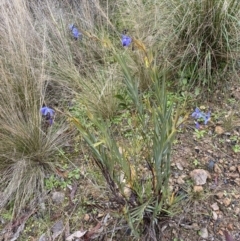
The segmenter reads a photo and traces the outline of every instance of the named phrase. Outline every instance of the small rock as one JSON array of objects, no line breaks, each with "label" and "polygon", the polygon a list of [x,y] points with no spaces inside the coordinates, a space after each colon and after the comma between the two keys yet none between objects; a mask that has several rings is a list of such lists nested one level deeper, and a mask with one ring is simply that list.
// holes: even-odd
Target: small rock
[{"label": "small rock", "polygon": [[218,198],[219,199],[223,198],[224,192],[218,192],[216,195]]},{"label": "small rock", "polygon": [[213,210],[214,211],[218,211],[219,209],[219,207],[217,203],[213,203],[211,206],[211,207]]},{"label": "small rock", "polygon": [[45,233],[41,235],[38,241],[48,241],[48,239]]},{"label": "small rock", "polygon": [[224,197],[223,202],[226,207],[230,205],[231,203],[231,199],[227,198],[225,198]]},{"label": "small rock", "polygon": [[232,172],[235,172],[237,170],[236,166],[232,166],[228,169]]},{"label": "small rock", "polygon": [[202,238],[208,238],[208,232],[207,228],[201,228],[199,234]]},{"label": "small rock", "polygon": [[215,129],[215,133],[218,135],[220,135],[224,133],[224,129],[220,126],[216,126]]},{"label": "small rock", "polygon": [[240,211],[240,208],[237,207],[235,210],[235,215],[239,215]]},{"label": "small rock", "polygon": [[239,173],[229,173],[228,176],[233,179],[239,178]]},{"label": "small rock", "polygon": [[197,154],[198,153],[200,152],[200,148],[197,146],[195,147],[194,148]]},{"label": "small rock", "polygon": [[213,172],[215,163],[213,160],[209,160],[208,164],[207,165],[207,169],[211,172]]},{"label": "small rock", "polygon": [[87,214],[85,214],[84,219],[87,223],[88,222],[90,218],[91,217]]},{"label": "small rock", "polygon": [[229,223],[227,226],[228,231],[229,230],[233,230],[234,228],[232,223]]},{"label": "small rock", "polygon": [[219,174],[223,172],[222,171],[218,164],[215,164],[214,167],[214,172]]},{"label": "small rock", "polygon": [[52,197],[52,201],[56,204],[60,204],[64,201],[65,195],[64,193],[60,192],[53,192]]},{"label": "small rock", "polygon": [[176,165],[179,170],[183,170],[183,167],[181,163],[177,162]]},{"label": "small rock", "polygon": [[46,206],[44,202],[41,202],[39,205],[41,211],[44,212],[46,210]]},{"label": "small rock", "polygon": [[192,171],[191,171],[190,175],[193,180],[197,186],[202,185],[204,185],[205,184],[208,177],[210,177],[209,171],[208,173],[206,170],[200,169],[196,169]]},{"label": "small rock", "polygon": [[194,186],[193,190],[195,193],[199,193],[203,191],[203,187],[201,186]]},{"label": "small rock", "polygon": [[218,233],[219,234],[222,236],[224,235],[223,231],[221,230],[219,230]]},{"label": "small rock", "polygon": [[185,182],[180,175],[177,179],[177,183],[180,184],[180,185],[185,183]]},{"label": "small rock", "polygon": [[239,199],[240,198],[240,194],[236,194],[234,193],[232,194],[235,199]]},{"label": "small rock", "polygon": [[234,181],[239,187],[240,185],[240,178],[236,178]]},{"label": "small rock", "polygon": [[62,220],[57,220],[59,221],[55,222],[51,229],[52,234],[53,232],[52,236],[53,240],[55,239],[63,232],[64,228],[64,224]]},{"label": "small rock", "polygon": [[214,219],[216,221],[218,218],[218,216],[216,212],[214,210],[212,213],[213,217],[213,221]]},{"label": "small rock", "polygon": [[97,216],[97,218],[100,218],[104,216],[104,213],[99,213]]},{"label": "small rock", "polygon": [[240,165],[238,165],[237,167],[239,174],[240,172]]},{"label": "small rock", "polygon": [[75,232],[66,238],[66,241],[81,240],[79,238],[83,237],[87,232],[88,231],[77,231]]}]

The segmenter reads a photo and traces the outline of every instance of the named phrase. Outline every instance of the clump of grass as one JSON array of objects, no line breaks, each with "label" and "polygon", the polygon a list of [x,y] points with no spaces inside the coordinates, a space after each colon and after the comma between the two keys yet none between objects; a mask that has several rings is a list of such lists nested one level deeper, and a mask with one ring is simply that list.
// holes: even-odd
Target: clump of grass
[{"label": "clump of grass", "polygon": [[[44,15],[45,32],[41,32],[41,35],[46,34],[46,41],[51,59],[49,59],[48,70],[51,75],[51,81],[55,85],[61,85],[64,89],[69,88],[72,95],[81,93],[82,102],[89,108],[105,118],[109,118],[117,112],[118,104],[115,96],[121,85],[117,74],[118,70],[113,61],[113,57],[109,54],[110,36],[110,30],[114,32],[114,28],[107,18],[98,1],[94,5],[87,1],[82,1],[79,3],[73,1],[73,5],[64,5],[64,11],[60,11],[56,6],[56,3],[48,2],[39,10],[38,5],[32,5],[32,10],[36,18],[40,23]],[[68,25],[74,23],[83,36],[82,40],[75,40],[72,35]]]},{"label": "clump of grass", "polygon": [[170,8],[169,17],[169,21],[172,25],[173,29],[173,38],[169,42],[168,47],[170,55],[170,61],[173,67],[178,73],[181,79],[185,79],[183,84],[188,84],[189,87],[203,86],[207,86],[211,87],[219,81],[225,81],[223,75],[228,68],[233,69],[234,63],[236,60],[236,52],[239,46],[239,25],[238,21],[240,10],[240,6],[238,0],[206,0],[185,2],[178,0],[172,0],[166,5]]},{"label": "clump of grass", "polygon": [[46,133],[41,129],[42,122],[40,112],[40,108],[44,101],[47,74],[45,71],[45,64],[47,61],[47,57],[45,53],[46,44],[33,27],[33,21],[25,1],[6,1],[0,5],[0,14],[2,18],[0,26],[1,49],[0,68],[1,80],[0,99],[1,103],[0,110],[0,169],[1,173],[0,184],[0,189],[2,196],[0,203],[0,208],[6,207],[9,203],[14,214],[19,214],[26,205],[35,202],[38,198],[44,194],[44,179],[47,174],[53,172],[55,168],[55,164],[52,158],[58,151],[58,150],[65,142],[64,127],[57,128],[57,125],[50,127]]}]

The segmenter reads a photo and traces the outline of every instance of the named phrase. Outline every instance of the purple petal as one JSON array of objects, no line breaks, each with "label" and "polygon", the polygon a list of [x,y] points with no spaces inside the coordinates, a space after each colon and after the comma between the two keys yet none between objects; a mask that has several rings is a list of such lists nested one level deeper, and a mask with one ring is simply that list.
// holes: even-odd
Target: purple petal
[{"label": "purple petal", "polygon": [[79,31],[74,25],[75,24],[70,24],[69,26],[69,30],[70,29],[72,33],[74,38],[77,39],[80,37],[81,40],[82,36],[82,35]]},{"label": "purple petal", "polygon": [[51,117],[49,120],[49,125],[52,125],[53,123],[53,119]]},{"label": "purple petal", "polygon": [[125,35],[122,35],[121,41],[123,46],[126,46],[127,47],[131,44],[132,40],[129,36]]},{"label": "purple petal", "polygon": [[73,27],[74,29],[74,24],[70,24],[69,27],[69,28],[72,32]]},{"label": "purple petal", "polygon": [[200,129],[200,125],[197,121],[196,124],[196,129]]},{"label": "purple petal", "polygon": [[49,113],[51,117],[53,117],[55,112],[54,110],[48,107],[42,107],[40,110],[41,114],[45,116]]}]

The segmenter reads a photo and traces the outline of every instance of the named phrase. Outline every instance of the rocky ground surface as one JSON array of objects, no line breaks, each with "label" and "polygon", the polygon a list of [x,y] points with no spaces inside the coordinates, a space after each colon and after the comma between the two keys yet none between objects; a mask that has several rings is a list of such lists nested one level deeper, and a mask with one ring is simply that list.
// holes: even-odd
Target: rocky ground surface
[{"label": "rocky ground surface", "polygon": [[[183,202],[179,203],[180,213],[162,223],[162,241],[211,241],[226,241],[240,240],[240,107],[240,88],[234,86],[227,97],[215,94],[216,100],[206,103],[199,108],[204,111],[211,110],[211,119],[207,125],[201,124],[197,131],[193,119],[190,114],[188,119],[180,128],[173,147],[172,167],[172,174],[170,180],[170,187],[176,195],[181,194],[185,195]],[[7,209],[0,218],[1,227],[0,240],[29,240],[33,241],[62,240],[85,240],[104,240],[108,241],[127,240],[132,240],[128,226],[116,219],[113,211],[109,212],[107,190],[98,186],[93,180],[89,172],[91,163],[82,163],[81,156],[76,156],[74,162],[79,167],[78,172],[71,172],[71,181],[62,182],[58,186],[53,180],[53,187],[46,196],[42,198],[41,205],[33,209],[26,209],[20,217],[10,222]],[[64,181],[70,174],[59,167],[59,175]],[[66,152],[72,153],[74,148],[71,143],[66,148]],[[103,209],[104,201],[106,205]],[[84,155],[88,153],[80,153]]]}]

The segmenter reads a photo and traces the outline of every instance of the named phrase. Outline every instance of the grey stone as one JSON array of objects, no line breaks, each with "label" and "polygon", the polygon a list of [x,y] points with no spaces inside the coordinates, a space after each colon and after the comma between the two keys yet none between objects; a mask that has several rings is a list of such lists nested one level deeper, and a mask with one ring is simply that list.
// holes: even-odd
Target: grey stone
[{"label": "grey stone", "polygon": [[54,240],[63,232],[64,228],[64,224],[62,220],[57,220],[59,221],[55,222],[51,229],[52,235],[52,239]]},{"label": "grey stone", "polygon": [[56,204],[60,204],[64,201],[65,195],[64,193],[60,192],[53,192],[52,197],[52,201]]}]

